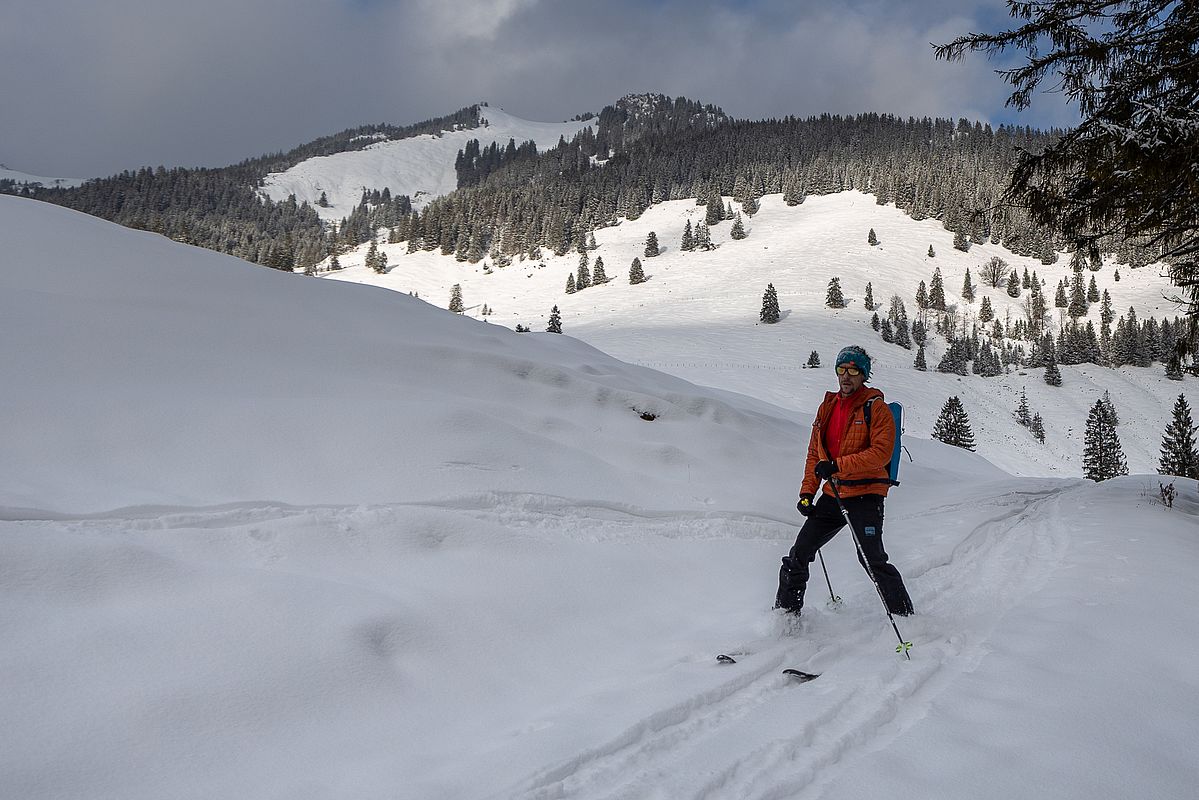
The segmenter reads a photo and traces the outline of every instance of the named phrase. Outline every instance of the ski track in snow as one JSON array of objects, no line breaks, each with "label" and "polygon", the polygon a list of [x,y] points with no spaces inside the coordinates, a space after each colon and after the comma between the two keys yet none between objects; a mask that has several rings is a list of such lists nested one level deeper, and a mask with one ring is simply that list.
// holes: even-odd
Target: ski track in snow
[{"label": "ski track in snow", "polygon": [[[736,665],[711,665],[693,668],[717,670],[729,677],[674,705],[653,711],[615,737],[529,776],[524,782],[490,797],[529,800],[668,798],[752,798],[759,800],[818,798],[842,767],[891,741],[922,718],[933,699],[959,675],[976,669],[988,652],[986,633],[1023,597],[1044,585],[1065,554],[1067,539],[1055,513],[1067,486],[1044,492],[1012,492],[989,501],[998,512],[972,529],[946,558],[911,569],[905,579],[914,590],[919,615],[896,619],[905,638],[914,641],[912,661],[879,656],[894,645],[892,633],[875,597],[861,597],[830,625],[826,615],[805,616],[799,636],[768,637],[728,651],[742,654]],[[824,673],[818,681],[800,686],[780,672],[788,666]],[[767,728],[778,732],[770,738],[759,735]]]}]

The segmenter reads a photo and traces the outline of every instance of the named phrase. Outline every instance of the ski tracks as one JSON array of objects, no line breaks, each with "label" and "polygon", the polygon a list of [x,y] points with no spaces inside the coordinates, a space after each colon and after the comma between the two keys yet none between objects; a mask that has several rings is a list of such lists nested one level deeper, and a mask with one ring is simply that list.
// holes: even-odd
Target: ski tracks
[{"label": "ski tracks", "polygon": [[[813,800],[862,753],[883,748],[924,717],[936,697],[958,676],[976,669],[986,656],[990,633],[1010,608],[1045,584],[1064,557],[1069,537],[1057,511],[1068,485],[1045,492],[1011,492],[988,501],[998,512],[977,524],[945,554],[929,556],[906,576],[921,615],[897,620],[905,638],[915,641],[912,662],[886,652],[894,647],[893,634],[872,590],[859,591],[839,614],[809,613],[798,637],[776,636],[745,645],[736,665],[700,664],[684,665],[676,680],[692,680],[703,669],[713,670],[711,683],[684,700],[650,713],[611,739],[537,773],[494,797],[515,800],[690,798],[694,800]],[[779,672],[788,665],[824,673],[818,681],[800,685]]]}]

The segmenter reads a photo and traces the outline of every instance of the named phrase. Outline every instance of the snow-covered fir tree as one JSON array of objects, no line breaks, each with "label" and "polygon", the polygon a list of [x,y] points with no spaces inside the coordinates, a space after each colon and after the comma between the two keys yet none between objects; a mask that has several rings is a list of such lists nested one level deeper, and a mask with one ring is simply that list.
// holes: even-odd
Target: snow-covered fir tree
[{"label": "snow-covered fir tree", "polygon": [[569,273],[566,283],[565,292],[567,294],[573,294],[577,292],[575,281],[575,277],[573,273]]},{"label": "snow-covered fir tree", "polygon": [[448,310],[455,313],[464,313],[465,309],[463,298],[461,284],[454,284],[451,289],[451,295]]},{"label": "snow-covered fir tree", "polygon": [[602,257],[597,257],[595,263],[592,278],[593,285],[600,285],[606,283],[608,280],[605,271]]},{"label": "snow-covered fir tree", "polygon": [[1041,443],[1045,443],[1045,433],[1043,419],[1039,413],[1035,413],[1028,427],[1037,441]]},{"label": "snow-covered fir tree", "polygon": [[1179,394],[1173,408],[1171,424],[1165,430],[1161,446],[1158,473],[1188,478],[1199,479],[1199,446],[1196,442],[1196,433],[1198,429],[1193,422],[1190,408],[1184,394]]},{"label": "snow-covered fir tree", "polygon": [[946,401],[934,426],[932,433],[933,437],[944,443],[971,451],[975,449],[974,437],[967,414],[959,397],[954,395]]},{"label": "snow-covered fir tree", "polygon": [[878,238],[874,229],[870,227],[868,234],[867,239],[869,246],[877,246],[879,242]]},{"label": "snow-covered fir tree", "polygon": [[927,253],[927,258],[934,258],[936,254],[934,248],[930,243]]},{"label": "snow-covered fir tree", "polygon": [[762,307],[760,313],[760,321],[769,324],[773,324],[778,322],[781,314],[776,290],[773,284],[768,284],[763,296]]},{"label": "snow-covered fir tree", "polygon": [[927,366],[924,345],[919,343],[913,366],[917,371],[927,371]]},{"label": "snow-covered fir tree", "polygon": [[638,257],[634,257],[629,270],[629,283],[634,285],[645,282],[646,278],[644,274],[641,262]]},{"label": "snow-covered fir tree", "polygon": [[845,308],[847,304],[842,291],[839,277],[834,277],[830,279],[827,290],[825,303],[827,307],[838,309]]},{"label": "snow-covered fir tree", "polygon": [[1103,401],[1098,399],[1088,415],[1084,437],[1083,463],[1084,477],[1097,482],[1128,474],[1127,466],[1115,425],[1110,418],[1108,410]]},{"label": "snow-covered fir tree", "polygon": [[1051,386],[1058,387],[1062,386],[1063,381],[1062,376],[1055,357],[1051,355],[1049,363],[1045,367],[1044,379],[1045,383]]},{"label": "snow-covered fir tree", "polygon": [[865,291],[864,306],[867,311],[874,311],[876,308],[873,295],[872,283],[868,281]]},{"label": "snow-covered fir tree", "polygon": [[961,296],[966,303],[973,303],[975,296],[975,288],[972,279],[969,267],[967,267],[961,292]]},{"label": "snow-covered fir tree", "polygon": [[965,233],[959,230],[960,231],[955,232],[953,240],[953,247],[958,250],[964,252],[968,251],[970,247],[970,243]]},{"label": "snow-covered fir tree", "polygon": [[693,229],[690,218],[686,222],[685,228],[681,238],[680,247],[681,251],[690,251],[695,249],[695,242]]},{"label": "snow-covered fir tree", "polygon": [[1008,279],[1006,290],[1008,295],[1013,298],[1016,298],[1020,296],[1022,289],[1020,278],[1016,270],[1012,270]]},{"label": "snow-covered fir tree", "polygon": [[1014,415],[1017,422],[1026,428],[1031,426],[1032,419],[1025,389],[1022,388],[1017,408]]},{"label": "snow-covered fir tree", "polygon": [[747,236],[742,218],[741,213],[737,212],[733,219],[733,224],[730,231],[730,238],[734,240],[744,240]]},{"label": "snow-covered fir tree", "polygon": [[647,236],[643,254],[647,258],[657,257],[660,253],[658,240],[655,231],[650,231]]},{"label": "snow-covered fir tree", "polygon": [[589,265],[589,257],[585,251],[580,255],[576,281],[576,290],[582,290],[588,288],[592,285],[592,280]]},{"label": "snow-covered fir tree", "polygon": [[809,368],[816,368],[820,367],[821,363],[820,357],[817,351],[813,350],[810,354],[805,366]]},{"label": "snow-covered fir tree", "polygon": [[1105,390],[1100,400],[1104,405],[1107,411],[1112,424],[1118,426],[1120,425],[1120,417],[1108,390]]},{"label": "snow-covered fir tree", "polygon": [[551,310],[546,330],[547,332],[561,334],[562,330],[560,311],[556,305],[554,305]]},{"label": "snow-covered fir tree", "polygon": [[994,319],[994,311],[989,296],[983,296],[979,310],[979,321],[983,323],[987,323]]}]

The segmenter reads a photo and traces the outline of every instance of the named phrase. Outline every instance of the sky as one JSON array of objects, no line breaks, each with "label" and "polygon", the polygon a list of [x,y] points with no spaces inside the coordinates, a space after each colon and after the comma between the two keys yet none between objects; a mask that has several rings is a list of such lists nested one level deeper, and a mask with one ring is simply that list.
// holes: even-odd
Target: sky
[{"label": "sky", "polygon": [[370,0],[106,0],[0,0],[0,164],[26,173],[58,177],[94,177],[142,166],[222,166],[304,143],[363,123],[416,123],[482,101],[534,121],[558,121],[605,107],[627,93],[653,91],[714,104],[740,119],[874,111],[909,116],[939,116],[1044,126],[1073,124],[1072,112],[1051,96],[1019,115],[1005,109],[1006,86],[986,58],[978,54],[956,63],[937,62],[930,47],[970,31],[995,30],[1009,22],[1001,0],[929,0],[922,2],[767,0]]}]

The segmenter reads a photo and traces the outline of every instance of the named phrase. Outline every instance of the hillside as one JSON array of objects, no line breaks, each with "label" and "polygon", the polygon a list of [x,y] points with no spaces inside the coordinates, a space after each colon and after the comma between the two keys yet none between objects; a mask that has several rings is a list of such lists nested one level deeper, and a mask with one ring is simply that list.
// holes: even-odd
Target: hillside
[{"label": "hillside", "polygon": [[[587,254],[592,265],[602,257],[610,283],[567,295],[566,279],[578,269],[579,253],[515,262],[509,267],[464,264],[437,251],[408,253],[404,243],[380,246],[388,256],[389,272],[381,276],[363,267],[365,247],[341,257],[344,271],[328,273],[327,278],[385,286],[447,308],[453,284],[461,285],[468,315],[480,318],[484,304],[494,312],[485,319],[510,328],[520,324],[542,331],[551,306],[561,308],[564,331],[621,358],[699,382],[765,399],[806,418],[824,392],[834,386],[830,370],[803,370],[811,351],[818,351],[826,368],[843,343],[862,342],[878,361],[875,384],[907,407],[907,432],[928,437],[944,402],[951,395],[962,396],[981,454],[1004,469],[1020,475],[1081,475],[1082,436],[1089,408],[1107,391],[1119,410],[1128,409],[1120,438],[1132,472],[1152,472],[1158,464],[1160,439],[1179,391],[1187,394],[1193,407],[1199,397],[1193,377],[1181,383],[1166,379],[1162,365],[1108,369],[1091,364],[1062,366],[1063,386],[1046,386],[1041,368],[1018,369],[996,379],[935,373],[945,347],[945,336],[932,335],[927,351],[928,373],[913,370],[914,351],[883,342],[862,303],[867,281],[884,317],[893,295],[899,295],[913,319],[917,315],[916,289],[940,267],[948,300],[966,319],[976,319],[983,296],[989,297],[998,318],[1023,319],[1028,292],[1013,300],[1004,290],[981,285],[980,268],[994,255],[1043,279],[1050,304],[1058,281],[1072,275],[1067,256],[1050,265],[990,243],[972,245],[968,253],[953,249],[953,235],[935,220],[915,221],[891,205],[879,206],[872,195],[850,192],[810,198],[800,206],[787,206],[777,194],[762,198],[762,211],[746,221],[749,237],[731,241],[729,221],[711,227],[715,251],[680,252],[679,240],[687,221],[702,221],[705,209],[690,201],[671,201],[651,208],[639,219],[596,231],[597,249]],[[1134,269],[1108,262],[1097,272],[1083,271],[1109,294],[1118,317],[1133,308],[1139,320],[1174,318],[1181,311],[1162,296],[1172,288],[1155,266]],[[1046,443],[1038,443],[1013,417],[1022,388],[1046,425]],[[776,286],[786,317],[776,326],[759,325],[758,316],[767,282]],[[824,306],[828,282],[836,276],[850,305],[839,311]],[[649,282],[631,286],[626,275],[633,257],[640,257]],[[644,259],[644,239],[654,230],[665,251],[658,258]],[[976,302],[967,304],[960,296],[967,268],[976,286]],[[1079,321],[1101,327],[1098,303]],[[875,229],[881,243],[875,248],[866,243],[868,230]],[[1050,305],[1054,329],[1062,315]]]},{"label": "hillside", "polygon": [[[1199,712],[1192,563],[1199,557],[1199,498],[1187,481],[1173,509],[1155,499],[1156,474],[1095,484],[1075,478],[1011,477],[982,457],[908,433],[912,459],[887,503],[887,547],[906,579],[919,615],[899,621],[913,647],[906,661],[844,534],[824,549],[840,609],[824,607],[824,585],[813,585],[798,629],[769,612],[779,560],[795,536],[795,486],[812,402],[830,374],[778,362],[801,341],[836,342],[866,332],[857,309],[826,315],[803,288],[785,291],[786,320],[771,329],[753,325],[762,275],[742,291],[712,273],[736,248],[655,263],[634,305],[615,283],[573,295],[567,328],[606,332],[639,360],[693,373],[696,384],[612,357],[571,336],[519,333],[449,313],[400,293],[279,273],[34,201],[1,196],[0,367],[7,374],[0,486],[0,718],[0,796],[31,800],[288,797],[423,800],[670,798],[1039,797],[1073,800],[1187,796],[1199,778],[1192,746]],[[839,238],[822,213],[849,219],[862,199],[844,196],[798,209],[813,225],[769,239],[770,197],[743,246],[770,247],[784,271],[796,256],[783,242]],[[508,267],[507,314],[542,308],[538,285],[560,284],[547,268]],[[886,254],[825,244],[844,264],[902,253],[894,210],[870,204]],[[947,377],[903,375],[902,354],[877,346],[880,380],[903,394]],[[1126,423],[1151,437],[1149,392],[1119,398]],[[789,683],[784,666],[822,673],[812,684]],[[756,398],[703,387],[721,383],[764,390]],[[619,326],[580,303],[628,311]],[[869,274],[882,285],[901,277],[882,262]],[[734,652],[739,663],[720,666],[715,653]]]},{"label": "hillside", "polygon": [[[446,131],[373,144],[361,150],[307,159],[285,171],[268,175],[263,183],[262,192],[277,202],[286,200],[291,195],[317,209],[323,220],[335,222],[349,216],[360,203],[363,190],[389,189],[393,196],[407,195],[418,209],[435,197],[450,193],[458,188],[454,165],[457,154],[472,140],[478,140],[483,147],[496,142],[502,147],[513,139],[517,145],[533,140],[541,152],[557,147],[560,137],[570,141],[588,122],[540,123],[519,119],[496,107],[485,106],[479,108],[480,124],[477,128]],[[328,206],[317,205],[323,192],[327,196]]]}]

